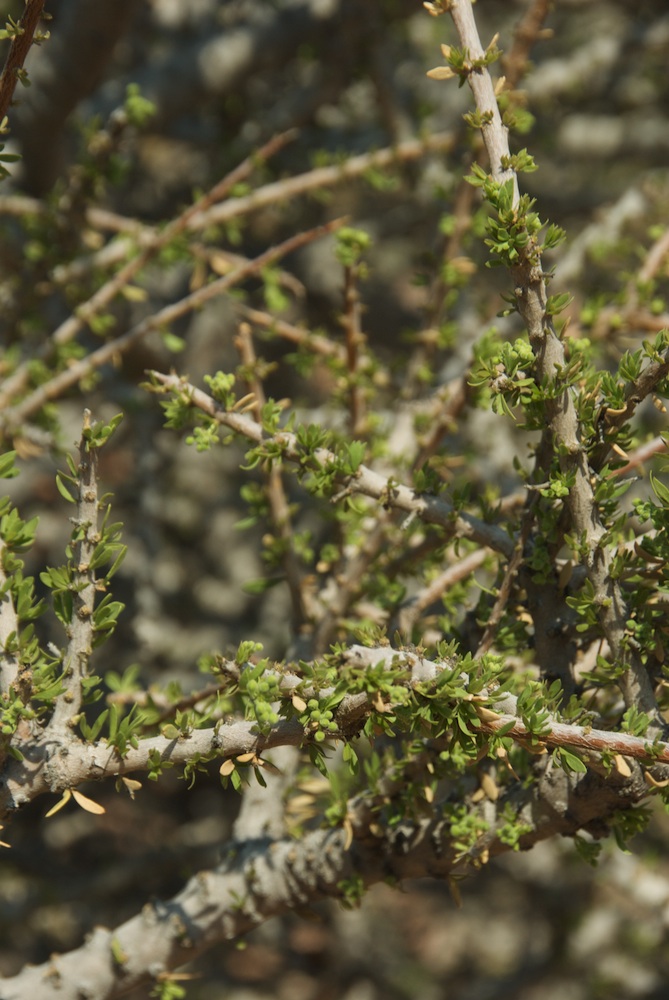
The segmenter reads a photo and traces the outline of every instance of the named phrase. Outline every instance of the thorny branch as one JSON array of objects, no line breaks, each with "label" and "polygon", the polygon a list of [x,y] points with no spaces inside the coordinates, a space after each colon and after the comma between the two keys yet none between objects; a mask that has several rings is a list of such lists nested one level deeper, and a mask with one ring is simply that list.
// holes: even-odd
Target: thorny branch
[{"label": "thorny branch", "polygon": [[[343,485],[349,490],[381,501],[385,506],[416,515],[427,523],[439,525],[452,534],[468,538],[509,556],[513,553],[513,541],[504,530],[466,513],[459,513],[448,501],[426,494],[419,494],[409,487],[395,483],[362,464],[354,476],[348,477]],[[226,411],[210,396],[176,375],[166,375],[155,371],[148,374],[166,389],[183,393],[190,403],[236,433],[256,443],[267,440],[260,424],[240,413]],[[302,461],[305,457],[298,446],[296,435],[288,432],[279,432],[274,438],[281,446],[284,456],[291,461]],[[323,467],[337,462],[335,455],[322,447],[315,452],[314,459]]]},{"label": "thorny branch", "polygon": [[50,725],[51,733],[78,715],[82,702],[82,679],[88,675],[94,635],[93,614],[97,595],[95,573],[91,566],[95,550],[99,541],[98,528],[97,450],[89,445],[86,434],[90,427],[90,411],[86,410],[84,414],[83,432],[79,449],[77,514],[75,522],[76,542],[73,549],[74,573],[72,584],[72,613],[69,631],[69,640],[64,659],[62,695],[58,698]]},{"label": "thorny branch", "polygon": [[[480,730],[492,733],[511,722],[513,737],[540,753],[544,746],[571,746],[594,758],[586,774],[568,774],[557,768],[545,767],[539,780],[520,792],[515,783],[498,797],[480,798],[474,807],[480,816],[480,832],[475,844],[464,852],[452,831],[448,815],[437,808],[428,819],[408,817],[397,825],[382,824],[375,793],[367,792],[348,800],[346,824],[335,829],[306,832],[297,847],[293,838],[260,838],[230,843],[223,861],[214,869],[197,873],[177,896],[165,902],[155,902],[112,931],[99,927],[81,947],[63,956],[53,956],[44,966],[28,967],[14,978],[0,981],[3,1000],[23,1000],[38,993],[45,1000],[75,1000],[84,993],[109,1000],[194,959],[211,945],[238,937],[274,915],[330,897],[341,898],[354,875],[366,888],[384,879],[461,876],[475,872],[491,858],[512,849],[503,832],[507,804],[524,826],[520,844],[526,849],[554,834],[572,835],[592,828],[599,836],[608,817],[637,803],[648,794],[647,772],[626,762],[624,757],[648,762],[669,761],[669,746],[656,744],[650,749],[646,741],[621,733],[608,733],[555,723],[538,739],[517,718],[480,709]],[[393,650],[352,647],[347,656],[371,667],[378,659],[409,664],[416,683],[438,674],[439,664]],[[616,770],[603,778],[595,757],[601,750],[614,755]],[[178,755],[178,741],[172,741],[172,750]],[[115,762],[126,771],[126,762]]]},{"label": "thorny branch", "polygon": [[[47,792],[57,794],[85,783],[149,770],[157,757],[163,764],[183,765],[196,756],[203,759],[233,759],[250,755],[260,758],[267,751],[280,746],[304,746],[311,737],[296,717],[281,719],[262,733],[256,723],[233,718],[211,728],[196,730],[177,739],[165,736],[149,737],[139,740],[137,746],[129,745],[123,757],[103,739],[95,743],[84,743],[74,737],[67,741],[67,751],[53,754],[53,733],[33,734],[16,744],[24,756],[23,760],[13,759],[7,763],[5,783],[0,792],[0,819]],[[545,752],[545,747],[569,747],[584,753],[589,764],[598,768],[596,755],[604,752],[640,761],[649,769],[669,762],[669,744],[620,732],[562,723],[550,716],[540,733],[532,732],[516,713],[516,699],[505,692],[497,699],[493,689],[473,698],[479,719],[478,733],[493,735],[508,726],[507,734],[536,753]],[[450,663],[433,661],[419,654],[386,647],[367,647],[352,645],[342,655],[345,663],[369,670],[380,665],[398,670],[398,684],[429,686]],[[339,729],[332,739],[349,739],[359,734],[369,713],[374,709],[374,694],[367,691],[346,696],[337,706],[334,717]],[[304,679],[295,668],[268,667],[267,673],[278,676],[282,697],[289,699]],[[231,682],[239,678],[240,669],[233,661],[222,663],[222,669]],[[326,698],[331,690],[324,689],[319,695]]]},{"label": "thorny branch", "polygon": [[[547,426],[555,441],[563,471],[574,474],[574,483],[566,500],[574,534],[587,542],[586,569],[595,591],[600,609],[600,622],[614,659],[627,665],[627,670],[621,682],[626,705],[634,705],[651,716],[659,732],[664,728],[651,683],[638,651],[629,647],[624,638],[628,616],[621,588],[611,573],[612,551],[603,543],[605,534],[594,492],[588,460],[581,438],[579,422],[571,391],[564,389],[546,402]],[[563,345],[556,333],[550,316],[547,312],[547,286],[537,249],[533,248],[534,257],[528,253],[512,270],[519,312],[525,322],[536,359],[536,379],[538,383],[555,384],[566,361]],[[482,65],[466,75],[483,123],[481,127],[493,178],[501,183],[511,180],[513,187],[513,203],[518,206],[519,193],[516,173],[502,163],[509,155],[508,132],[501,119],[492,79],[486,67]],[[448,8],[461,42],[472,61],[483,60],[484,55],[470,0],[455,0]]]}]

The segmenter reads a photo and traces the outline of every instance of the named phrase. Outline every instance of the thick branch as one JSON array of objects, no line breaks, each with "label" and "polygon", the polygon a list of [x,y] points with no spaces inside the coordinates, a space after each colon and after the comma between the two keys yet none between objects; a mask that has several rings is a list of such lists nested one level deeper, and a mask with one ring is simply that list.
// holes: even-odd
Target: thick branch
[{"label": "thick branch", "polygon": [[349,801],[345,828],[308,832],[300,841],[260,839],[231,844],[226,858],[215,870],[200,872],[170,901],[149,903],[142,912],[112,931],[98,927],[80,948],[37,967],[27,967],[13,979],[0,980],[2,1000],[79,1000],[83,996],[112,1000],[194,959],[206,949],[242,935],[269,918],[329,898],[344,898],[350,885],[355,893],[380,881],[421,877],[446,878],[452,873],[463,875],[477,871],[492,857],[510,851],[509,839],[501,836],[510,809],[524,829],[520,842],[524,850],[555,834],[570,835],[591,828],[596,837],[607,833],[606,821],[618,810],[632,807],[646,794],[646,786],[639,773],[624,781],[617,773],[603,781],[597,774],[568,775],[558,769],[545,768],[543,775],[526,791],[516,784],[496,801],[480,805],[481,833],[473,846],[463,852],[451,830],[447,810],[443,818],[437,808],[430,818],[382,826],[373,796],[364,795]]},{"label": "thick branch", "polygon": [[[234,720],[212,728],[197,730],[176,739],[160,736],[142,739],[122,757],[103,740],[90,745],[76,738],[62,739],[55,748],[52,731],[34,733],[24,740],[15,738],[13,745],[23,754],[23,760],[10,759],[6,763],[0,795],[0,818],[48,792],[56,794],[85,783],[152,769],[156,756],[165,767],[184,765],[197,756],[203,759],[225,759],[250,754],[260,756],[269,749],[280,746],[301,746],[310,741],[312,735],[294,718],[281,719],[264,733],[260,733],[255,722]],[[545,731],[534,735],[514,713],[515,700],[507,695],[498,705],[493,691],[486,698],[492,709],[479,705],[479,733],[494,735],[506,724],[513,723],[509,736],[535,748],[564,746],[588,753],[608,752],[634,758],[647,764],[669,763],[669,745],[619,732],[610,732],[566,724],[550,718]],[[389,668],[396,666],[399,674],[409,669],[408,685],[430,684],[447,665],[389,647],[373,648],[352,645],[345,655],[346,662],[365,669],[383,663]],[[335,711],[334,718],[339,728],[333,739],[348,739],[358,734],[373,707],[374,695],[362,692],[345,697]],[[303,679],[296,673],[282,670],[279,674],[283,696],[288,697]],[[230,663],[229,674],[234,678],[240,670]],[[326,688],[319,696],[328,697],[333,691]]]}]

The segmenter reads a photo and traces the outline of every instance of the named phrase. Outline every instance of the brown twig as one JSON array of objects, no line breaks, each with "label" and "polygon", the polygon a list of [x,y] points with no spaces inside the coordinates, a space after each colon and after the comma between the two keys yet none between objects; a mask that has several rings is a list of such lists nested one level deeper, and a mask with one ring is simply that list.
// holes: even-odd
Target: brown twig
[{"label": "brown twig", "polygon": [[11,635],[19,636],[19,622],[15,604],[7,584],[7,575],[3,568],[3,557],[6,547],[4,541],[0,540],[0,647],[2,651],[0,655],[0,693],[4,695],[8,694],[10,687],[16,680],[19,672],[20,663],[16,652],[7,651],[7,641]]},{"label": "brown twig", "polygon": [[[315,190],[331,187],[359,177],[371,169],[385,169],[396,163],[411,162],[430,152],[448,152],[456,144],[456,137],[450,133],[438,133],[422,139],[407,140],[394,146],[353,157],[337,165],[317,168],[298,175],[262,186],[248,196],[230,199],[226,203],[191,218],[186,230],[196,233],[209,226],[226,222]],[[86,221],[94,229],[128,235],[135,242],[141,245],[155,238],[155,228],[106,209],[90,206],[86,212]],[[40,200],[13,195],[0,197],[0,214],[44,214],[48,209]],[[113,254],[109,246],[89,257],[90,270],[97,268],[101,260],[105,266],[111,266],[127,255],[129,245],[119,240]]]},{"label": "brown twig", "polygon": [[341,344],[337,343],[322,335],[276,317],[267,312],[250,307],[242,303],[234,302],[235,307],[238,313],[250,323],[275,333],[284,339],[306,350],[324,357],[335,358],[345,364],[345,349]]},{"label": "brown twig", "polygon": [[[259,150],[240,164],[193,204],[188,207],[162,230],[153,230],[149,239],[138,254],[129,261],[85,302],[78,306],[75,312],[54,331],[40,353],[41,359],[48,359],[58,347],[68,343],[126,288],[135,276],[163,249],[187,229],[192,218],[227,196],[234,186],[248,177],[258,164],[271,157],[295,136],[295,132],[287,132],[272,138]],[[26,384],[35,356],[18,366],[2,386],[0,392],[0,409],[7,406],[11,400]]]},{"label": "brown twig", "polygon": [[658,436],[640,446],[627,456],[628,461],[623,467],[616,469],[611,472],[611,476],[621,476],[636,468],[657,454],[661,453],[667,449],[667,441],[663,438]]},{"label": "brown twig", "polygon": [[476,658],[483,656],[493,645],[498,627],[505,609],[509,601],[513,586],[525,556],[525,547],[530,536],[534,522],[536,499],[536,493],[529,500],[524,513],[514,552],[508,563],[494,604],[491,610],[486,627],[475,654]]},{"label": "brown twig", "polygon": [[[489,554],[485,549],[477,549],[447,568],[409,600],[402,605],[397,614],[397,627],[402,635],[410,639],[413,628],[424,611],[432,604],[441,598],[447,591],[458,583],[467,578],[484,563]],[[389,632],[393,632],[392,625]]]},{"label": "brown twig", "polygon": [[361,437],[365,431],[365,403],[364,392],[358,381],[358,375],[360,360],[360,348],[366,342],[361,326],[361,308],[358,288],[359,266],[355,264],[344,268],[344,311],[341,322],[345,333],[345,345],[349,384],[348,389],[350,425],[351,437]]},{"label": "brown twig", "polygon": [[0,79],[0,123],[3,121],[9,110],[17,83],[21,75],[26,57],[33,43],[36,30],[44,8],[45,0],[26,0],[25,12],[20,20],[18,32],[12,40]]},{"label": "brown twig", "polygon": [[219,296],[248,278],[257,275],[263,268],[299,248],[334,231],[345,223],[346,218],[340,218],[294,236],[271,248],[229,274],[197,290],[175,303],[171,304],[137,324],[124,334],[102,346],[83,359],[74,362],[65,370],[35,390],[20,403],[4,412],[0,424],[4,429],[13,429],[47,402],[58,397],[70,387],[99,367],[117,357],[139,339],[151,331],[164,329],[180,317]]},{"label": "brown twig", "polygon": [[526,11],[514,30],[513,44],[508,54],[504,58],[502,63],[507,87],[511,89],[515,88],[527,72],[530,52],[532,47],[540,37],[546,37],[543,26],[551,7],[551,0],[532,0]]}]

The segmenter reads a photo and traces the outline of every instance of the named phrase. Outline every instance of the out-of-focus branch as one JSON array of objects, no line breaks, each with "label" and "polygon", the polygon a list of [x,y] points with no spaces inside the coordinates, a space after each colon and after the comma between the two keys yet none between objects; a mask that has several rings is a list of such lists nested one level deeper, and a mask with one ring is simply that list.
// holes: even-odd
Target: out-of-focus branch
[{"label": "out-of-focus branch", "polygon": [[[60,325],[53,333],[40,353],[41,359],[48,359],[56,348],[69,342],[125,289],[135,276],[165,247],[178,237],[187,228],[191,218],[227,196],[234,186],[247,178],[257,165],[273,155],[295,136],[292,132],[274,137],[252,156],[246,159],[193,204],[189,206],[162,230],[155,230],[138,254],[130,260],[86,301],[78,306],[75,313]],[[22,389],[29,377],[30,368],[36,359],[32,355],[29,360],[20,365],[4,383],[0,392],[0,406],[5,406]]]},{"label": "out-of-focus branch", "polygon": [[[431,152],[447,152],[455,146],[456,138],[452,133],[437,133],[424,138],[408,140],[397,145],[352,157],[339,164],[322,167],[264,185],[248,195],[230,199],[222,204],[190,217],[186,229],[191,232],[198,232],[212,225],[221,224],[315,190],[327,189],[360,177],[370,170],[385,169],[396,164],[409,163]],[[156,238],[157,230],[153,227],[105,209],[89,206],[86,211],[86,222],[95,229],[129,235],[134,242],[143,246]],[[48,209],[40,200],[16,195],[0,197],[0,214],[42,214]],[[107,247],[90,257],[90,271],[101,265],[108,267],[127,256],[129,245],[119,241],[114,247],[114,253]]]},{"label": "out-of-focus branch", "polygon": [[50,400],[56,398],[91,372],[118,356],[139,339],[151,331],[164,329],[181,317],[217,297],[248,278],[259,274],[261,270],[292,251],[332,232],[344,223],[346,219],[338,219],[292,237],[273,247],[219,279],[193,292],[175,303],[169,305],[137,324],[121,336],[105,344],[81,360],[73,362],[71,366],[38,388],[17,405],[4,411],[0,424],[5,430],[12,430]]},{"label": "out-of-focus branch", "polygon": [[19,661],[15,652],[7,652],[6,647],[7,640],[10,636],[19,634],[19,624],[15,606],[11,594],[5,586],[7,578],[2,566],[2,558],[5,547],[4,542],[0,541],[0,650],[0,693],[4,694],[8,692],[10,686],[17,678],[19,667]]},{"label": "out-of-focus branch", "polygon": [[10,47],[0,79],[0,123],[5,118],[10,107],[16,86],[23,71],[24,62],[33,43],[39,21],[42,16],[45,0],[26,0],[25,10],[18,24],[18,30],[12,40]]},{"label": "out-of-focus branch", "polygon": [[32,53],[30,63],[31,87],[16,114],[16,133],[21,145],[24,189],[39,195],[48,191],[62,168],[62,139],[64,127],[69,115],[82,100],[94,91],[112,60],[118,43],[125,33],[139,6],[137,0],[114,0],[114,4],[100,3],[95,0],[58,0],[53,32],[48,46],[35,58]]},{"label": "out-of-focus branch", "polygon": [[275,333],[284,339],[310,352],[324,357],[335,358],[344,364],[345,360],[345,348],[327,337],[273,316],[265,311],[253,308],[241,303],[235,302],[235,307],[238,313],[250,323]]},{"label": "out-of-focus branch", "polygon": [[[266,487],[271,516],[272,527],[279,537],[282,548],[282,564],[291,598],[293,635],[297,635],[306,623],[308,616],[305,604],[304,579],[294,547],[294,530],[291,519],[290,508],[286,495],[281,470],[272,464],[266,471]],[[259,425],[262,419],[262,412],[266,399],[261,378],[257,372],[258,362],[255,352],[250,326],[246,323],[242,323],[235,343],[240,353],[242,362],[248,373],[247,382],[254,399],[254,413]]]},{"label": "out-of-focus branch", "polygon": [[613,471],[610,475],[621,476],[643,464],[655,455],[667,450],[667,442],[664,438],[657,436],[636,449],[627,456],[628,461],[624,466]]},{"label": "out-of-focus branch", "polygon": [[[546,36],[543,26],[551,7],[551,0],[531,0],[526,12],[518,23],[514,32],[513,44],[508,54],[503,58],[503,66],[507,87],[514,88],[526,73],[531,49],[538,39]],[[549,29],[548,35],[552,34]]]},{"label": "out-of-focus branch", "polygon": [[412,630],[423,612],[449,589],[468,577],[483,564],[488,554],[485,549],[477,549],[447,568],[409,600],[401,606],[389,631],[392,635],[393,626],[397,627],[403,635],[411,636]]}]

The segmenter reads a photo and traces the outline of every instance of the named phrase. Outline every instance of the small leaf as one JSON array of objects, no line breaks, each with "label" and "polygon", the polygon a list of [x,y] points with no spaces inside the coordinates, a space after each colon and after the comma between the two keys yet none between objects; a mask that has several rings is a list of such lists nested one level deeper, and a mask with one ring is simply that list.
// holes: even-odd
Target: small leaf
[{"label": "small leaf", "polygon": [[632,772],[625,758],[620,754],[616,754],[614,757],[614,763],[617,773],[626,778],[631,777]]},{"label": "small leaf", "polygon": [[480,781],[481,787],[486,796],[491,802],[495,802],[499,797],[501,791],[492,776],[487,772],[483,772],[480,777]]},{"label": "small leaf", "polygon": [[142,783],[138,780],[122,777],[122,781],[128,791],[130,795],[131,799],[134,799],[136,792],[142,789]]},{"label": "small leaf", "polygon": [[67,501],[74,504],[76,502],[74,498],[69,491],[65,485],[61,477],[61,473],[56,473],[56,482],[57,488],[62,497]]},{"label": "small leaf", "polygon": [[269,761],[261,758],[257,758],[257,765],[263,768],[269,773],[277,776],[281,776],[283,772],[275,765]]},{"label": "small leaf", "polygon": [[224,777],[231,775],[235,769],[235,762],[231,759],[226,759],[222,764],[219,769],[219,774]]},{"label": "small leaf", "polygon": [[650,481],[654,492],[656,496],[660,501],[664,507],[669,507],[669,490],[651,471],[650,476]]},{"label": "small leaf", "polygon": [[301,697],[296,694],[292,695],[292,702],[294,709],[300,713],[305,712],[307,708],[307,704]]},{"label": "small leaf", "polygon": [[54,815],[62,809],[69,801],[72,796],[70,789],[66,789],[62,797],[46,814],[45,818],[49,818]]},{"label": "small leaf", "polygon": [[584,762],[577,756],[562,748],[560,748],[559,753],[562,760],[566,767],[577,773],[587,773],[587,768]]},{"label": "small leaf", "polygon": [[430,78],[436,80],[447,80],[453,78],[455,75],[454,71],[449,67],[443,66],[445,67],[437,67],[428,71],[426,75]]},{"label": "small leaf", "polygon": [[72,789],[72,796],[81,808],[90,813],[97,815],[101,815],[105,813],[105,808],[76,789]]}]

